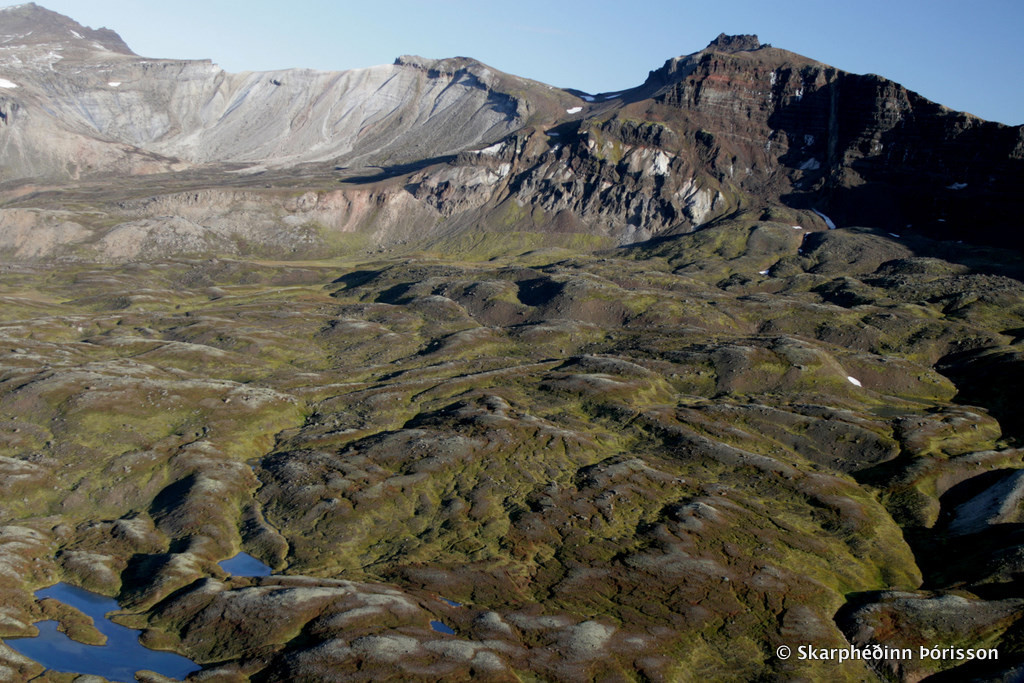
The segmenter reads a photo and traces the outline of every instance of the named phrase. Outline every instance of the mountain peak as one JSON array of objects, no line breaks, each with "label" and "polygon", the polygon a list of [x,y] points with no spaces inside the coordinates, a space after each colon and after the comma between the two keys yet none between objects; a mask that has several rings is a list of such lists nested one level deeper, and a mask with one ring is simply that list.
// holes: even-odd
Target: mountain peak
[{"label": "mountain peak", "polygon": [[56,43],[62,45],[105,50],[128,55],[135,55],[132,51],[117,33],[107,28],[94,29],[82,25],[68,17],[31,2],[0,9],[0,41],[6,47],[51,45]]},{"label": "mountain peak", "polygon": [[720,53],[733,54],[743,52],[752,52],[768,46],[760,43],[758,36],[753,34],[731,35],[720,33],[705,49],[692,54],[671,58],[660,68],[650,72],[644,86],[650,88],[658,88],[674,83],[692,73],[700,57],[706,53]]},{"label": "mountain peak", "polygon": [[402,55],[395,59],[394,66],[408,66],[429,71],[437,71],[441,73],[451,74],[464,69],[487,69],[487,65],[472,58],[459,56],[439,59],[426,58],[416,55]]},{"label": "mountain peak", "polygon": [[706,49],[722,52],[737,52],[757,50],[762,46],[757,35],[752,34],[736,35],[729,35],[722,33],[710,42]]}]

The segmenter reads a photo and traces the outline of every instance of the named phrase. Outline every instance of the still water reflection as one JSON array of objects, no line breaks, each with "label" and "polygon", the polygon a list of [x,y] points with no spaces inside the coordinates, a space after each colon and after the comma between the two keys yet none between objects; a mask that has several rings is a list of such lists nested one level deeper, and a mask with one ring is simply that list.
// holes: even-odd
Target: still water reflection
[{"label": "still water reflection", "polygon": [[247,577],[270,576],[273,570],[267,565],[246,553],[240,552],[236,556],[218,563],[221,568],[233,576]]},{"label": "still water reflection", "polygon": [[81,644],[57,630],[57,622],[50,620],[37,623],[40,635],[32,638],[5,639],[8,646],[54,671],[103,676],[109,680],[127,683],[135,680],[135,672],[142,670],[150,670],[168,677],[180,679],[201,667],[185,657],[173,653],[150,650],[139,643],[139,631],[119,625],[106,618],[106,614],[120,608],[115,600],[65,583],[61,583],[35,592],[38,599],[52,598],[76,608],[92,618],[97,629],[107,637],[107,644],[100,646]]}]

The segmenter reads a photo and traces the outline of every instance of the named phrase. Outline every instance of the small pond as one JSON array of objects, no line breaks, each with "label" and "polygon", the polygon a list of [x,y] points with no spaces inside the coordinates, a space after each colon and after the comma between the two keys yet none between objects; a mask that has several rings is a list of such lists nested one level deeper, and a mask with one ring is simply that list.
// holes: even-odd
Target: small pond
[{"label": "small pond", "polygon": [[37,599],[52,598],[76,608],[92,618],[97,629],[107,637],[107,644],[100,646],[82,644],[57,631],[57,622],[50,620],[38,622],[39,636],[31,638],[9,638],[4,641],[13,649],[54,671],[103,676],[109,680],[127,683],[135,681],[135,672],[142,670],[150,670],[171,678],[181,679],[201,667],[185,657],[173,653],[151,650],[138,643],[140,631],[119,625],[106,618],[107,613],[120,609],[115,600],[65,583],[61,583],[35,592]]},{"label": "small pond", "polygon": [[430,620],[430,626],[434,631],[450,635],[456,635],[456,632],[452,628],[440,621],[436,620]]},{"label": "small pond", "polygon": [[240,552],[235,557],[217,563],[223,570],[234,576],[245,577],[253,577],[268,576],[272,574],[272,568],[246,553]]}]

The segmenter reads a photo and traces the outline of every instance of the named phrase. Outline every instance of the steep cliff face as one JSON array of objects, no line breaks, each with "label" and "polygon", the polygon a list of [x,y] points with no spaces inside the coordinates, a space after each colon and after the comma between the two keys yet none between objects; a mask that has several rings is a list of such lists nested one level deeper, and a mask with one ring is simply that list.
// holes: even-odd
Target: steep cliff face
[{"label": "steep cliff face", "polygon": [[850,74],[786,51],[756,44],[748,36],[746,41],[718,40],[703,51],[681,60],[672,60],[648,79],[648,87],[658,88],[650,100],[672,111],[653,110],[705,144],[710,149],[708,171],[764,199],[780,198],[796,208],[825,207],[840,223],[900,227],[908,223],[937,224],[971,216],[980,222],[1002,225],[1012,217],[1010,188],[1022,175],[1021,128],[1005,126],[942,107],[881,76]]},{"label": "steep cliff face", "polygon": [[677,134],[668,126],[658,122],[613,118],[604,121],[591,119],[538,134],[519,143],[520,153],[515,157],[507,193],[535,227],[571,221],[582,229],[613,238],[620,243],[637,242],[674,229],[689,229],[736,206],[722,193],[719,182],[700,171],[692,155],[682,148]]}]

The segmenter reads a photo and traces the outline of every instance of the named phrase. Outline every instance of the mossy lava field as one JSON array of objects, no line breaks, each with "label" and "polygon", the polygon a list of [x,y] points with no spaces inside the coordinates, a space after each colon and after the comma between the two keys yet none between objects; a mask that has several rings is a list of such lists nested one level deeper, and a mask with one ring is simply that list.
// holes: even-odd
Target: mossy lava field
[{"label": "mossy lava field", "polygon": [[[585,254],[545,248],[483,262],[423,254],[389,260],[281,262],[180,258],[142,265],[6,264],[0,286],[0,519],[0,631],[5,639],[32,635],[40,618],[56,618],[71,636],[88,643],[96,631],[71,607],[54,615],[32,592],[61,580],[116,598],[124,609],[113,619],[142,631],[144,644],[184,654],[203,667],[191,681],[876,679],[1004,676],[1022,661],[1021,422],[1015,413],[1021,382],[1024,299],[1020,258],[1001,251],[865,229],[809,229],[750,215],[666,240]],[[779,659],[778,647],[842,648],[997,648],[999,661]],[[243,550],[271,566],[271,577],[231,577],[216,564]],[[43,668],[5,647],[0,655],[4,678],[32,678]],[[47,672],[48,681],[72,681],[76,675]]]}]

